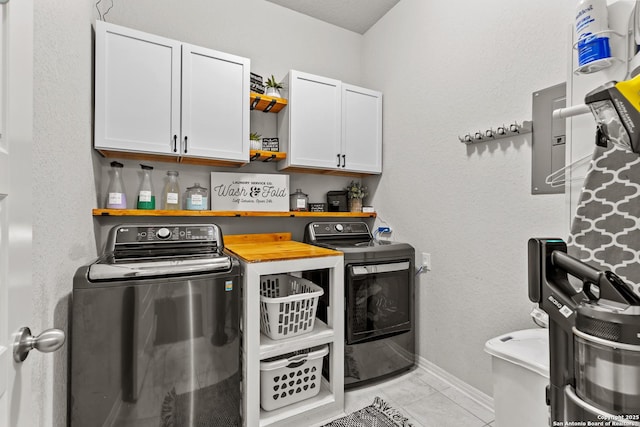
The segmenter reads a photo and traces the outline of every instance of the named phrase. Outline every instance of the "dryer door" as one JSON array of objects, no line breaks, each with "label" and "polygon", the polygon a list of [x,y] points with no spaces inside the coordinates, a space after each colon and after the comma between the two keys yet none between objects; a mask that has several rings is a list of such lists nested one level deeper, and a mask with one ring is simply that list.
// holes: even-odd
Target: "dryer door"
[{"label": "dryer door", "polygon": [[413,277],[410,260],[399,260],[394,262],[351,264],[346,267],[346,343],[351,344],[367,341],[411,330],[413,295]]}]

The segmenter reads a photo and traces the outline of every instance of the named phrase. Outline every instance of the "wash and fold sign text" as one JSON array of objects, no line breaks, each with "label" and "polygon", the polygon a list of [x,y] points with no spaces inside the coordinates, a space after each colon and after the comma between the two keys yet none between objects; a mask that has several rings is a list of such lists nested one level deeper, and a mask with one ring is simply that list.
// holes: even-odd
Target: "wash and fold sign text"
[{"label": "wash and fold sign text", "polygon": [[289,211],[289,176],[282,174],[253,174],[233,173],[211,172],[211,210],[251,211]]}]

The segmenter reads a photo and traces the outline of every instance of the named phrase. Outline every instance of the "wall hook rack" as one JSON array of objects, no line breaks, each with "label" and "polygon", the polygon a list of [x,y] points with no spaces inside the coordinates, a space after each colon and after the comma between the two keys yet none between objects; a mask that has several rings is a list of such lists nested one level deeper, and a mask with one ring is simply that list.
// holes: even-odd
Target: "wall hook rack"
[{"label": "wall hook rack", "polygon": [[470,132],[458,137],[461,143],[470,144],[483,142],[487,142],[513,136],[532,132],[532,121],[523,121],[520,125],[517,121],[507,125],[502,125],[494,128],[492,127],[484,131],[479,130],[474,132]]}]

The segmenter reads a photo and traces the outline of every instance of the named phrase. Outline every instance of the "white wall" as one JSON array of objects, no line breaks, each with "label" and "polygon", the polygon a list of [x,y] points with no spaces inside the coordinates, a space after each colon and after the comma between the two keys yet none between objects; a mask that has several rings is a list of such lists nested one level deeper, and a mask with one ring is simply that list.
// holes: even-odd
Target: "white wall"
[{"label": "white wall", "polygon": [[485,340],[513,330],[534,327],[528,315],[532,307],[527,295],[527,238],[535,236],[565,236],[564,195],[530,195],[531,135],[471,146],[460,143],[457,135],[532,118],[532,92],[566,81],[568,39],[575,0],[524,2],[497,0],[474,2],[459,0],[435,1],[403,0],[364,35],[364,83],[384,92],[384,174],[377,184],[374,204],[381,220],[394,227],[395,239],[412,242],[418,252],[430,252],[434,270],[420,276],[418,284],[419,355],[487,394],[492,394],[490,357],[483,352]]},{"label": "white wall", "polygon": [[[76,268],[95,256],[93,226],[90,212],[95,198],[91,144],[92,114],[92,67],[91,63],[92,41],[91,27],[92,3],[69,0],[52,2],[34,2],[34,79],[33,220],[33,244],[34,312],[38,318],[32,329],[36,333],[51,327],[67,329],[68,296],[71,290],[72,278]],[[62,426],[66,417],[66,405],[67,345],[52,355],[35,354],[27,361],[33,365],[33,382],[31,387],[37,407],[33,409],[35,426]]]}]

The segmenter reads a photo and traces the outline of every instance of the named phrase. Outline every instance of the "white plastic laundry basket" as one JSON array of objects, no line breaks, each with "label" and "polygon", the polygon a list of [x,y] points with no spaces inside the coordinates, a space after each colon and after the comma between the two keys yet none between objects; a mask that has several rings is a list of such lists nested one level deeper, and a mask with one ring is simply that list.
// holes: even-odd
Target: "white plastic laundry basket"
[{"label": "white plastic laundry basket", "polygon": [[328,354],[329,350],[327,344],[298,352],[290,353],[277,357],[263,360],[260,364],[261,376],[261,405],[264,410],[270,411],[317,395],[320,389],[323,357]]},{"label": "white plastic laundry basket", "polygon": [[324,293],[323,289],[309,280],[285,274],[261,276],[261,288],[260,307],[261,311],[260,322],[261,331],[270,338],[276,340],[311,332],[314,326],[318,299]]}]

